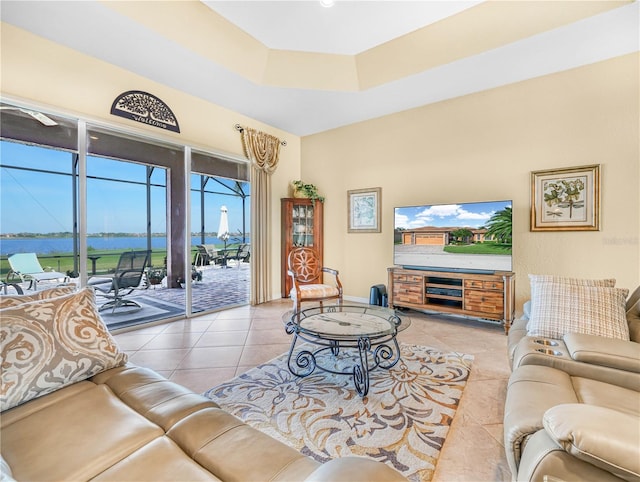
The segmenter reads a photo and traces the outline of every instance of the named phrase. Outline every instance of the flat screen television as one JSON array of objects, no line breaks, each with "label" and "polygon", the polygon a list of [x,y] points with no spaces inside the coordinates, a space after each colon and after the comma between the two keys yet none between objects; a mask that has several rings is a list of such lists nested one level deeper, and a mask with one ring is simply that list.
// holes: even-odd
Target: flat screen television
[{"label": "flat screen television", "polygon": [[394,208],[394,265],[415,269],[488,273],[512,270],[512,202],[508,200],[498,201],[443,204],[427,204]]}]

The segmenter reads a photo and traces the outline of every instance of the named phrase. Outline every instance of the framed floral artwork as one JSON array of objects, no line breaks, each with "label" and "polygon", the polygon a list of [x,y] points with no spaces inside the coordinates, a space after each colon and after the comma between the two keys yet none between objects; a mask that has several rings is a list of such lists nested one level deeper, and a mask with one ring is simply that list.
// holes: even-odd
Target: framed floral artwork
[{"label": "framed floral artwork", "polygon": [[596,231],[600,229],[600,164],[575,167],[531,172],[531,231]]},{"label": "framed floral artwork", "polygon": [[381,188],[373,188],[353,190],[348,190],[348,233],[377,233],[381,232],[380,218],[381,216]]}]

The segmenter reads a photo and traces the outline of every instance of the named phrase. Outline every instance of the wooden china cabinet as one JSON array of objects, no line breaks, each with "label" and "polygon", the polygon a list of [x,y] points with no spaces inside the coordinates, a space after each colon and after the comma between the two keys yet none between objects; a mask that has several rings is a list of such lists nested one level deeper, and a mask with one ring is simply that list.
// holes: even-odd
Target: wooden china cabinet
[{"label": "wooden china cabinet", "polygon": [[303,198],[281,198],[282,241],[281,262],[281,289],[283,298],[287,298],[293,285],[287,272],[288,268],[287,264],[289,253],[296,247],[311,247],[316,251],[321,267],[323,262],[323,203],[317,200],[313,203],[311,199]]}]

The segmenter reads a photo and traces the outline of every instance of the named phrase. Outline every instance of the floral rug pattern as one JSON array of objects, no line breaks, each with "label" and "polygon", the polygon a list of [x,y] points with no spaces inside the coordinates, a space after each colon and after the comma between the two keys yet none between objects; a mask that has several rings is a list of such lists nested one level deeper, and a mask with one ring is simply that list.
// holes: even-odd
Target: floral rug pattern
[{"label": "floral rug pattern", "polygon": [[[377,369],[370,373],[370,389],[367,397],[361,398],[354,389],[352,377],[332,374],[317,370],[305,379],[292,375],[287,367],[287,354],[282,355],[208,391],[205,395],[245,422],[320,462],[349,455],[363,456],[387,463],[413,481],[431,481],[437,460],[471,370],[472,356],[452,352],[444,353],[425,346],[401,344],[401,360],[391,370]],[[347,356],[339,356],[337,360],[327,353],[333,363],[350,363]]]}]

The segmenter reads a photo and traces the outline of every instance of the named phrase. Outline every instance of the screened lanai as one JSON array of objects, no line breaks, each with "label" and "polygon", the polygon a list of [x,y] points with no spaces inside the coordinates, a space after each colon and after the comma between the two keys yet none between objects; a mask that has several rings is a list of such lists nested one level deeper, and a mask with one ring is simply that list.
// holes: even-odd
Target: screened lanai
[{"label": "screened lanai", "polygon": [[[36,111],[2,102],[2,132],[0,170],[2,222],[0,226],[0,275],[3,281],[18,281],[11,272],[7,257],[14,253],[35,252],[42,265],[68,275],[70,280],[83,287],[91,277],[113,275],[122,251],[143,250],[152,253],[139,287],[131,293],[131,297],[144,297],[143,308],[136,313],[102,313],[106,320],[117,318],[111,325],[116,326],[181,316],[249,303],[250,257],[238,263],[233,259],[233,250],[243,245],[250,247],[249,221],[250,217],[248,166],[243,160],[114,129],[50,113]],[[204,264],[196,258],[198,244],[227,251],[228,265]],[[222,205],[227,208],[231,232],[225,240],[217,238]],[[149,283],[149,274],[163,274],[159,285]]]}]

